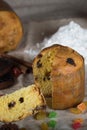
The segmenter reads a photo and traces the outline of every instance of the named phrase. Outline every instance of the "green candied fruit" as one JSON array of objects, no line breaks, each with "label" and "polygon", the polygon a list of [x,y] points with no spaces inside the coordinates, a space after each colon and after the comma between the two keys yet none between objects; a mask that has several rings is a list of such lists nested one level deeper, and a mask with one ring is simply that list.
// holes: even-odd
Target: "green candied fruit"
[{"label": "green candied fruit", "polygon": [[54,128],[56,125],[56,121],[55,120],[51,120],[48,122],[48,126]]},{"label": "green candied fruit", "polygon": [[51,118],[55,118],[57,115],[57,113],[53,111],[49,113],[48,117]]}]

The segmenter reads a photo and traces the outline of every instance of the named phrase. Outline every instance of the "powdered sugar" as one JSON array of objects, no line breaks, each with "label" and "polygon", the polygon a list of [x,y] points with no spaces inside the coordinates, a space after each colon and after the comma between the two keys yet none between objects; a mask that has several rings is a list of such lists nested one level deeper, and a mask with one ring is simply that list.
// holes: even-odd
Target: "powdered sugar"
[{"label": "powdered sugar", "polygon": [[[45,37],[43,41],[40,43],[32,44],[32,45],[31,47],[28,41],[27,42],[27,43],[25,47],[21,49],[14,51],[10,52],[11,55],[14,55],[18,57],[18,56],[23,58],[27,61],[31,61],[32,63],[32,61],[36,56],[42,49],[52,45],[55,44],[59,44],[73,48],[75,50],[83,56],[85,60],[85,64],[87,65],[87,29],[82,28],[81,26],[73,21],[70,22],[70,23],[61,27],[51,36],[50,37],[50,38]],[[39,33],[43,33],[45,32],[41,32]]]},{"label": "powdered sugar", "polygon": [[73,21],[72,21],[67,25],[65,25],[59,28],[57,32],[50,37],[49,39],[47,38],[44,39],[42,43],[39,44],[40,47],[42,45],[43,47],[41,49],[45,48],[54,44],[59,44],[70,47],[75,50],[84,57],[85,63],[85,77],[86,87],[87,85],[87,29],[82,28],[81,26]]},{"label": "powdered sugar", "polygon": [[49,39],[45,38],[43,42],[41,43],[43,47],[42,48],[42,49],[52,45],[55,44],[60,44],[66,46],[68,46],[72,48],[78,52],[82,55],[83,55],[83,56],[85,60],[86,65],[87,63],[87,29],[83,29],[80,25],[72,21],[69,23],[69,24],[59,28],[57,32],[50,37]]}]

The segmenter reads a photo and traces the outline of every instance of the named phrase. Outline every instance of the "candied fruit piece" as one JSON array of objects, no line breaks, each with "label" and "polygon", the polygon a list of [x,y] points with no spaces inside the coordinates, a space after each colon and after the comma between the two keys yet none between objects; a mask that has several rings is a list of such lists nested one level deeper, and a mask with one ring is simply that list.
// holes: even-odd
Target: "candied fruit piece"
[{"label": "candied fruit piece", "polygon": [[41,126],[41,130],[49,130],[49,128],[47,124],[48,123],[42,123]]},{"label": "candied fruit piece", "polygon": [[21,96],[19,100],[21,104],[22,103],[24,102],[24,98],[22,97]]},{"label": "candied fruit piece", "polygon": [[77,123],[78,122],[82,124],[84,121],[82,118],[77,118],[72,121],[75,123]]},{"label": "candied fruit piece", "polygon": [[54,128],[56,125],[56,121],[55,120],[51,120],[48,122],[48,126]]},{"label": "candied fruit piece", "polygon": [[46,72],[45,75],[45,77],[48,79],[46,80],[50,80],[50,72]]},{"label": "candied fruit piece", "polygon": [[80,103],[77,107],[81,112],[85,112],[87,109],[86,105],[84,104],[86,103],[81,102],[83,103]]},{"label": "candied fruit piece", "polygon": [[15,101],[11,101],[13,102],[8,103],[8,107],[11,108],[15,106],[16,102]]},{"label": "candied fruit piece", "polygon": [[35,116],[34,116],[36,120],[42,120],[46,118],[47,117],[47,113],[44,111],[39,111],[38,114],[37,112]]},{"label": "candied fruit piece", "polygon": [[57,115],[57,113],[53,111],[49,113],[48,117],[51,118],[55,118]]},{"label": "candied fruit piece", "polygon": [[74,66],[76,66],[76,65],[73,59],[71,58],[67,58],[67,61],[66,62]]},{"label": "candied fruit piece", "polygon": [[77,122],[75,123],[73,123],[72,126],[73,129],[76,130],[81,127],[81,123]]},{"label": "candied fruit piece", "polygon": [[69,111],[74,114],[81,114],[82,113],[81,110],[80,110],[77,108],[70,108]]},{"label": "candied fruit piece", "polygon": [[41,68],[42,66],[42,64],[40,60],[38,60],[37,63],[37,68]]},{"label": "candied fruit piece", "polygon": [[38,58],[41,58],[42,56],[42,54],[38,54]]}]

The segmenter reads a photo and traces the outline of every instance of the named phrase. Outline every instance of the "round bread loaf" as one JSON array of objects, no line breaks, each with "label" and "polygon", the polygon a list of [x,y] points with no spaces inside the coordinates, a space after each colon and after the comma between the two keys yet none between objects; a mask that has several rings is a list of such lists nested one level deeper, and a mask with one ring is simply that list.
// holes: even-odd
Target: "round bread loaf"
[{"label": "round bread loaf", "polygon": [[23,30],[21,22],[19,18],[13,11],[9,10],[0,10],[0,53],[6,52],[16,49],[20,42],[22,38],[23,34]]},{"label": "round bread loaf", "polygon": [[36,57],[33,62],[33,73],[36,85],[37,84],[38,84],[42,91],[45,97],[52,97],[52,108],[55,109],[65,109],[71,107],[72,107],[78,104],[82,101],[84,97],[85,79],[84,64],[84,60],[82,56],[72,49],[68,47],[59,45],[57,44],[42,50]]}]

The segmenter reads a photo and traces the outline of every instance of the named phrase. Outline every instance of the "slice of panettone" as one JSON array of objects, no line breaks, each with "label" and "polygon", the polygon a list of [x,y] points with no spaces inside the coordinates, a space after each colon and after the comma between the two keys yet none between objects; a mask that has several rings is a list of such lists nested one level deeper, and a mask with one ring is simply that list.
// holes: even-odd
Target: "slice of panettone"
[{"label": "slice of panettone", "polygon": [[41,92],[40,93],[40,89],[37,86],[33,84],[34,85],[27,86],[29,87],[24,87],[10,94],[6,94],[6,95],[0,97],[0,121],[5,122],[11,122],[15,121],[20,120],[28,116],[35,114],[37,111],[46,107],[46,103],[44,98]]}]

